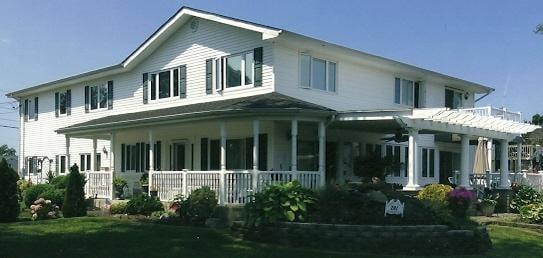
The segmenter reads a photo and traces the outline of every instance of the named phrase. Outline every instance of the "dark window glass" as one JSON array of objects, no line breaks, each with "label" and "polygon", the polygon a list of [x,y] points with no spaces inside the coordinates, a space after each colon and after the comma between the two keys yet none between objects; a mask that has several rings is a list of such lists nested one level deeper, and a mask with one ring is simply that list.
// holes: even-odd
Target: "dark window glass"
[{"label": "dark window glass", "polygon": [[424,177],[428,177],[428,150],[424,148],[422,150],[422,176]]},{"label": "dark window glass", "polygon": [[431,149],[429,152],[429,175],[430,177],[434,177],[435,175],[435,150]]},{"label": "dark window glass", "polygon": [[107,106],[108,90],[107,85],[102,85],[100,86],[99,99],[99,107],[102,108],[106,108]]},{"label": "dark window glass", "polygon": [[63,92],[59,94],[59,106],[60,114],[66,114],[66,110],[67,103],[66,96],[66,92]]},{"label": "dark window glass", "polygon": [[240,55],[236,56],[228,57],[226,62],[227,62],[226,68],[227,70],[226,78],[227,82],[227,87],[236,87],[241,85],[241,71],[242,67],[241,66],[242,57],[243,56]]},{"label": "dark window glass", "polygon": [[173,95],[175,96],[179,96],[179,69],[175,69],[173,75]]},{"label": "dark window glass", "polygon": [[210,140],[210,160],[209,158],[210,164],[210,170],[220,170],[220,141],[218,140]]},{"label": "dark window glass", "polygon": [[152,74],[151,77],[151,100],[155,100],[156,98],[156,84],[157,86],[156,77],[157,77],[156,74]]},{"label": "dark window glass", "polygon": [[164,72],[160,72],[159,75],[159,98],[166,98],[170,97],[170,71],[166,71]]}]

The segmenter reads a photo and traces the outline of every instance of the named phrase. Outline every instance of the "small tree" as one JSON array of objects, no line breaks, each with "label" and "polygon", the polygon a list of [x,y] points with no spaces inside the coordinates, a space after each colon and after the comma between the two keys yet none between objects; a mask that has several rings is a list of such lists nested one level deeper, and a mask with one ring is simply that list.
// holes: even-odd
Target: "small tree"
[{"label": "small tree", "polygon": [[70,173],[68,177],[68,183],[67,187],[64,201],[62,209],[63,215],[65,217],[77,217],[86,216],[87,212],[86,201],[85,202],[84,189],[85,179],[79,172],[78,166],[74,164],[70,169]]},{"label": "small tree", "polygon": [[18,193],[17,186],[18,176],[16,172],[8,165],[6,160],[2,159],[0,162],[0,221],[5,221],[12,220],[16,219],[19,214],[20,210],[18,199]]}]

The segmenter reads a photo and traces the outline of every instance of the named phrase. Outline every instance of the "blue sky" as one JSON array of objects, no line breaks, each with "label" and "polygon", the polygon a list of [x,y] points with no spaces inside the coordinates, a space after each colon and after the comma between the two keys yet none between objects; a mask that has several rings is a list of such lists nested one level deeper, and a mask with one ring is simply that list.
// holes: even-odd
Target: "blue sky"
[{"label": "blue sky", "polygon": [[[0,125],[17,126],[17,112],[10,109],[9,99],[3,96],[7,92],[90,70],[118,63],[123,59],[183,5],[285,29],[461,78],[493,87],[496,91],[477,104],[482,105],[506,106],[510,110],[522,112],[525,119],[536,113],[543,113],[543,35],[537,35],[532,32],[537,24],[543,22],[543,1],[476,1],[468,0],[446,1],[286,1],[282,0],[266,1],[210,1],[206,0],[180,1],[157,0],[153,1],[118,1],[106,0],[84,1],[3,0],[0,21]],[[0,127],[0,144],[17,145],[17,130]]]}]

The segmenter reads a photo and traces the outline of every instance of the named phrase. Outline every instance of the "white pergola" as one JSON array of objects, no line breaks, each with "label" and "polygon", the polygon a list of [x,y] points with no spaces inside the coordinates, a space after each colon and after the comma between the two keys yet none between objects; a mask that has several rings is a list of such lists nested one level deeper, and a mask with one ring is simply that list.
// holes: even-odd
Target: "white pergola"
[{"label": "white pergola", "polygon": [[[407,190],[417,190],[421,187],[418,181],[418,151],[418,136],[420,131],[431,132],[443,132],[457,134],[461,136],[461,158],[460,185],[470,189],[470,184],[469,175],[471,170],[469,166],[469,142],[471,138],[478,137],[483,137],[489,139],[489,146],[494,138],[499,141],[502,149],[507,150],[509,142],[522,135],[533,131],[541,127],[525,123],[508,120],[488,115],[483,115],[466,110],[453,110],[446,108],[422,108],[424,109],[402,110],[391,110],[360,112],[347,112],[339,114],[336,119],[339,121],[371,121],[394,120],[402,127],[407,130],[409,135],[408,147],[408,182],[404,189]],[[500,188],[509,188],[508,175],[508,161],[509,159],[507,151],[502,151],[500,159],[501,161],[501,175]],[[519,143],[519,150],[521,143]]]}]

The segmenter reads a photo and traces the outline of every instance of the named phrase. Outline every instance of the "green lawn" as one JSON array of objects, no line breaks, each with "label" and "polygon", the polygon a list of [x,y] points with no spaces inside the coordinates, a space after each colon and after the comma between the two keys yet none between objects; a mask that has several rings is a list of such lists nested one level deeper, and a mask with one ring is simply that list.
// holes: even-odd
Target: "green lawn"
[{"label": "green lawn", "polygon": [[[103,217],[84,217],[86,218],[62,219],[33,222],[32,221],[0,224],[0,257],[116,257],[120,256],[127,257],[256,257],[260,258],[269,257],[374,257],[377,255],[365,253],[342,253],[329,251],[287,248],[244,241],[230,237],[226,232],[219,232],[204,228],[173,226],[142,223]],[[543,253],[543,234],[527,230],[497,226],[490,226],[489,230],[495,248],[485,255],[467,257],[541,257]]]}]

